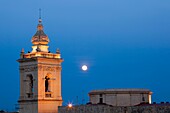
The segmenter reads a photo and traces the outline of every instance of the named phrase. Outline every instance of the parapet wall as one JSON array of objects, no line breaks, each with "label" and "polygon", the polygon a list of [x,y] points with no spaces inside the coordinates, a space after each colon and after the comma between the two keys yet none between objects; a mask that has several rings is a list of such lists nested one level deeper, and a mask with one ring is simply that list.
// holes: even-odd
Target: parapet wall
[{"label": "parapet wall", "polygon": [[158,106],[155,105],[151,106],[147,105],[149,106],[141,106],[125,107],[116,107],[105,105],[81,105],[79,106],[75,106],[71,108],[69,108],[66,106],[59,107],[59,112],[57,113],[170,113],[170,105]]}]

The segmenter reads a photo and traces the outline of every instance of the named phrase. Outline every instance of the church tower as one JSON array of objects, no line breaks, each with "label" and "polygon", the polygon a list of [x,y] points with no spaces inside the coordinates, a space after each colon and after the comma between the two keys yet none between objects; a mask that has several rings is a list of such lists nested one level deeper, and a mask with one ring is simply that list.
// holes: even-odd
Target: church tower
[{"label": "church tower", "polygon": [[62,106],[61,85],[61,68],[62,70],[61,64],[64,60],[61,58],[59,49],[56,50],[56,53],[51,53],[48,49],[49,45],[48,47],[49,40],[48,36],[44,33],[43,28],[42,21],[40,18],[37,27],[37,31],[33,37],[32,38],[32,51],[27,53],[25,53],[23,48],[20,54],[20,59],[16,60],[19,62],[20,78],[20,93],[19,102],[18,100],[20,107],[20,113],[58,113],[58,106]]}]

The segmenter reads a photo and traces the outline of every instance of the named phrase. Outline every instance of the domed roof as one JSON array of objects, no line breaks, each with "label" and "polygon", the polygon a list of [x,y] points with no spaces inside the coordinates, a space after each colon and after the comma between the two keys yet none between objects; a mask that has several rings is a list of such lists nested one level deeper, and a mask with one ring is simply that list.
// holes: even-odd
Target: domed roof
[{"label": "domed roof", "polygon": [[49,43],[49,39],[47,35],[44,33],[43,28],[42,21],[43,20],[39,19],[39,24],[37,26],[37,31],[33,37],[32,36],[32,41],[33,45],[47,45]]}]

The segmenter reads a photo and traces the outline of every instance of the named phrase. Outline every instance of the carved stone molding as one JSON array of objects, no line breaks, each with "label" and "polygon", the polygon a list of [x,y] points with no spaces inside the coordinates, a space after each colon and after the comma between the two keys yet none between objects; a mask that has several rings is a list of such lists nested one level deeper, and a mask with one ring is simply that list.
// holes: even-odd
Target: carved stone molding
[{"label": "carved stone molding", "polygon": [[24,68],[22,67],[19,68],[20,72],[24,72]]},{"label": "carved stone molding", "polygon": [[62,68],[59,66],[55,67],[49,66],[37,66],[39,67],[35,66],[28,66],[24,67],[21,67],[19,68],[21,72],[29,72],[38,71],[36,70],[43,71],[41,70],[46,71],[52,71],[50,72],[60,71]]},{"label": "carved stone molding", "polygon": [[38,70],[40,70],[41,71],[43,67],[40,65],[38,66]]},{"label": "carved stone molding", "polygon": [[26,72],[30,72],[35,71],[37,70],[37,66],[33,66],[29,67],[20,67],[20,71]]},{"label": "carved stone molding", "polygon": [[37,66],[33,66],[35,67],[30,67],[23,69],[26,71],[24,72],[29,72],[36,71],[37,70]]},{"label": "carved stone molding", "polygon": [[58,70],[62,70],[62,68],[60,67],[56,67],[57,72]]},{"label": "carved stone molding", "polygon": [[55,67],[45,66],[43,66],[43,71],[50,71],[54,72],[55,71]]}]

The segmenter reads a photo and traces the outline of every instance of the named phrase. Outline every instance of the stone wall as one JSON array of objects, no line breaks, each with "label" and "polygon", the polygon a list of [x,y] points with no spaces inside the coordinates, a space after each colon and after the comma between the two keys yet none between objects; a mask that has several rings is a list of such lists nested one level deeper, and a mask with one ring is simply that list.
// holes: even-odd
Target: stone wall
[{"label": "stone wall", "polygon": [[157,106],[157,105],[140,106],[126,107],[116,107],[105,105],[81,105],[79,106],[74,106],[71,108],[69,108],[66,106],[59,107],[59,113],[170,113],[170,105]]}]

